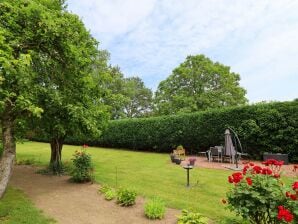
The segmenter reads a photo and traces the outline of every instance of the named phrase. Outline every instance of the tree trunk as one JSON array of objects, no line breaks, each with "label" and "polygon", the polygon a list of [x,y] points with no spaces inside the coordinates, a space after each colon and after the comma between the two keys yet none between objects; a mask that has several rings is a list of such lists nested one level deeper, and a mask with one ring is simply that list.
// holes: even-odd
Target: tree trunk
[{"label": "tree trunk", "polygon": [[64,141],[64,137],[59,137],[61,138],[56,137],[58,138],[52,138],[50,142],[51,148],[51,155],[50,164],[50,168],[54,173],[59,174],[62,172],[62,167],[61,154]]},{"label": "tree trunk", "polygon": [[7,104],[3,113],[1,124],[2,124],[2,136],[3,152],[2,156],[0,160],[0,199],[2,198],[5,192],[12,173],[12,170],[15,157],[16,153],[16,147],[14,135],[14,118],[12,114],[11,106]]}]

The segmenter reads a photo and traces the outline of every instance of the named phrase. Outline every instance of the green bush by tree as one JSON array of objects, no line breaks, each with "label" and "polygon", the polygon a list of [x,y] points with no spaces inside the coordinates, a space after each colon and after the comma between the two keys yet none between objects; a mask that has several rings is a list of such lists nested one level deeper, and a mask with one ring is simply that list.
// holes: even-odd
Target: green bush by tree
[{"label": "green bush by tree", "polygon": [[135,191],[133,190],[121,188],[117,192],[117,203],[121,205],[122,206],[131,206],[135,204],[136,197],[137,195]]},{"label": "green bush by tree", "polygon": [[92,180],[93,167],[91,161],[91,155],[85,152],[87,151],[83,150],[79,150],[81,151],[76,151],[74,155],[73,156],[73,163],[74,167],[71,173],[72,179],[75,182],[87,182]]},{"label": "green bush by tree", "polygon": [[166,209],[165,204],[165,202],[161,199],[157,197],[154,198],[146,202],[144,208],[144,212],[147,218],[148,217],[150,219],[161,219],[164,217]]}]

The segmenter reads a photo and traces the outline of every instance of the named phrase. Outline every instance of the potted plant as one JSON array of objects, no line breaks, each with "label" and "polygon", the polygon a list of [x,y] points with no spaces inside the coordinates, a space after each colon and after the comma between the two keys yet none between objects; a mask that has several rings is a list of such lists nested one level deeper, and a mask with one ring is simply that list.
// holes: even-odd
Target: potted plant
[{"label": "potted plant", "polygon": [[170,154],[171,162],[175,163],[173,162],[175,162],[176,155],[173,153]]},{"label": "potted plant", "polygon": [[174,161],[178,166],[181,162],[181,159],[176,157],[175,156]]},{"label": "potted plant", "polygon": [[196,158],[191,157],[191,158],[188,159],[189,163],[190,166],[194,166],[195,164]]}]

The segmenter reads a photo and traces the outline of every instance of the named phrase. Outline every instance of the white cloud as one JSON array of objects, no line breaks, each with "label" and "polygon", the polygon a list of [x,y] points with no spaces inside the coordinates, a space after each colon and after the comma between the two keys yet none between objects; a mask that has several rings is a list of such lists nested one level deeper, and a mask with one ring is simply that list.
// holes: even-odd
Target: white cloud
[{"label": "white cloud", "polygon": [[[278,82],[284,85],[293,81],[293,73],[298,71],[298,63],[296,63],[298,53],[298,1],[292,0],[196,0],[161,0],[157,1],[151,0],[112,0],[87,0],[83,1],[71,0],[69,4],[69,8],[80,15],[96,37],[102,42],[102,46],[111,52],[112,63],[118,64],[127,75],[140,75],[149,86],[155,88],[161,80],[165,79],[176,66],[184,60],[187,55],[203,53],[215,60],[231,66],[233,71],[240,72],[242,79],[242,84],[248,91],[248,96],[251,101],[283,99],[288,98],[284,95],[277,96],[270,87],[263,86],[260,92],[262,82],[270,80],[273,87]],[[298,96],[298,90],[294,89],[288,94],[289,99]]]}]

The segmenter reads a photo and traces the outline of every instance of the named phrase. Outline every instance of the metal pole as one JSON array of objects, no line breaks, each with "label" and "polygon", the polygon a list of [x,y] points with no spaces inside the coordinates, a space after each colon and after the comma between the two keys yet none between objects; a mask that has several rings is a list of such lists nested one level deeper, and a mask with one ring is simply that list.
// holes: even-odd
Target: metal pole
[{"label": "metal pole", "polygon": [[189,187],[189,169],[187,169],[187,187]]}]

